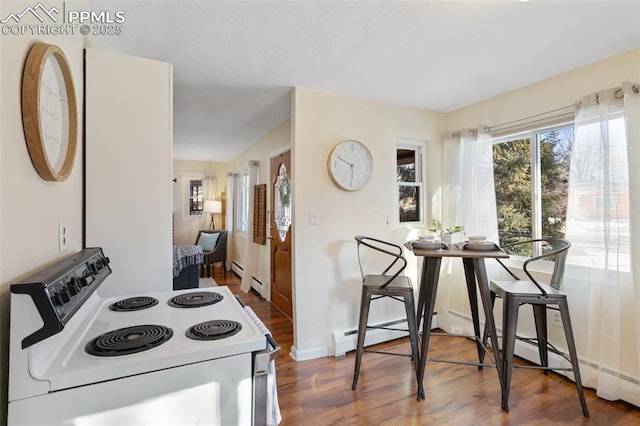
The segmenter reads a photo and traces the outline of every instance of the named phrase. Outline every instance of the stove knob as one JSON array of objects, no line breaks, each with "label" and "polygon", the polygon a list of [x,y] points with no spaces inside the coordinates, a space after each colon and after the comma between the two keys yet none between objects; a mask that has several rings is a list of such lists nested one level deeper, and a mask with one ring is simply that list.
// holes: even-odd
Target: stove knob
[{"label": "stove knob", "polygon": [[103,261],[102,259],[98,259],[96,262],[97,267],[98,271],[101,271],[104,267]]},{"label": "stove knob", "polygon": [[59,306],[63,305],[62,301],[59,296],[59,293],[57,293],[50,297],[51,301],[54,306]]},{"label": "stove knob", "polygon": [[58,305],[63,305],[67,303],[72,299],[66,289],[63,288],[58,291],[55,295],[56,301]]},{"label": "stove knob", "polygon": [[77,292],[81,291],[84,286],[82,283],[83,278],[75,277],[73,279],[72,277],[70,284],[74,287]]},{"label": "stove knob", "polygon": [[65,290],[69,296],[73,296],[77,294],[78,292],[78,290],[75,285],[72,279],[65,287]]},{"label": "stove knob", "polygon": [[80,286],[80,288],[83,288],[89,285],[89,283],[86,277],[82,276],[84,277],[77,278],[77,280]]}]

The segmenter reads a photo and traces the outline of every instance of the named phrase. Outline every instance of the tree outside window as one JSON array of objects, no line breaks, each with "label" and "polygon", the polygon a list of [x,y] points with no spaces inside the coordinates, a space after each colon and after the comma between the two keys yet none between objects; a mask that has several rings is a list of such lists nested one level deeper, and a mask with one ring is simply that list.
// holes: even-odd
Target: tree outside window
[{"label": "tree outside window", "polygon": [[[558,128],[536,131],[526,134],[504,139],[493,146],[494,175],[499,236],[501,246],[513,242],[546,236],[564,238],[566,221],[570,156],[573,139],[573,126],[563,126]],[[520,253],[529,256],[533,253]]]}]

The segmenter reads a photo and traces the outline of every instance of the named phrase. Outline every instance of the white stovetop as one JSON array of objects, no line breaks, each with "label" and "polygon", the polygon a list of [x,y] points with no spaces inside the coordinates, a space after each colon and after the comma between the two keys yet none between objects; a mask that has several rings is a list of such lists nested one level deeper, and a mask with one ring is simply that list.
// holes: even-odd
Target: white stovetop
[{"label": "white stovetop", "polygon": [[[30,360],[31,374],[36,380],[50,380],[52,391],[78,386],[174,367],[265,349],[266,342],[264,335],[246,313],[227,287],[202,288],[159,293],[143,294],[138,296],[151,296],[157,299],[160,303],[148,309],[126,312],[115,312],[108,309],[109,305],[126,297],[104,298],[87,305],[87,309],[92,309],[91,315],[85,319],[86,326],[71,330],[73,335],[63,340],[69,343],[47,359],[46,354],[38,353]],[[173,335],[171,339],[155,348],[135,354],[112,357],[100,357],[87,354],[84,349],[85,345],[98,335],[121,328],[143,324],[161,325],[173,329]],[[238,321],[243,327],[236,335],[215,341],[197,341],[187,337],[184,332],[195,324],[216,319]],[[223,300],[212,305],[195,308],[178,308],[167,305],[167,301],[174,296],[196,291],[216,292],[223,296]],[[37,343],[30,350],[36,352],[41,349]]]}]

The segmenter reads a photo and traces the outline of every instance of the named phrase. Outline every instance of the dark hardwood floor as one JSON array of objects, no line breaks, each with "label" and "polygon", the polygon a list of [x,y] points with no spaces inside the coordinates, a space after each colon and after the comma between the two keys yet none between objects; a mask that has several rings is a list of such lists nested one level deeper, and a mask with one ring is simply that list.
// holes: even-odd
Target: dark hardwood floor
[{"label": "dark hardwood floor", "polygon": [[[426,400],[417,401],[415,378],[409,359],[369,353],[363,355],[363,363],[357,390],[351,390],[355,353],[351,352],[343,357],[329,357],[299,362],[294,361],[289,354],[293,339],[293,322],[272,305],[254,292],[241,293],[239,278],[232,272],[225,272],[217,265],[212,276],[219,285],[226,285],[256,312],[282,347],[282,352],[276,361],[276,369],[279,403],[283,420],[281,425],[486,425],[559,424],[582,425],[640,425],[640,409],[622,402],[611,402],[598,398],[593,390],[586,389],[585,394],[591,417],[587,420],[582,414],[574,383],[555,373],[543,374],[540,370],[520,369],[514,371],[509,402],[510,413],[503,412],[500,407],[500,388],[496,371],[488,368],[480,371],[474,367],[441,363],[428,363],[425,378]],[[473,341],[458,338],[432,337],[429,356],[453,359],[472,359],[476,350]],[[409,353],[409,344],[407,338],[379,345],[397,351]]]}]

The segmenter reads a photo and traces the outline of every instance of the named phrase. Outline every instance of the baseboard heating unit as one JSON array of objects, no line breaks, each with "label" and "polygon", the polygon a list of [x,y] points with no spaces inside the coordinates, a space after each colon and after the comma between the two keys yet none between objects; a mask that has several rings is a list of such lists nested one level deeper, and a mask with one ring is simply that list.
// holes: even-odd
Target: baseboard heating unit
[{"label": "baseboard heating unit", "polygon": [[[357,337],[358,328],[332,333],[332,339],[331,354],[337,357],[343,356],[348,352],[356,349]],[[403,332],[391,330],[373,329],[366,332],[365,346],[368,346],[408,336],[408,332]],[[392,320],[383,323],[375,324],[375,326],[394,326],[403,323],[407,323],[405,317]],[[432,329],[437,328],[437,314],[433,314]]]}]

